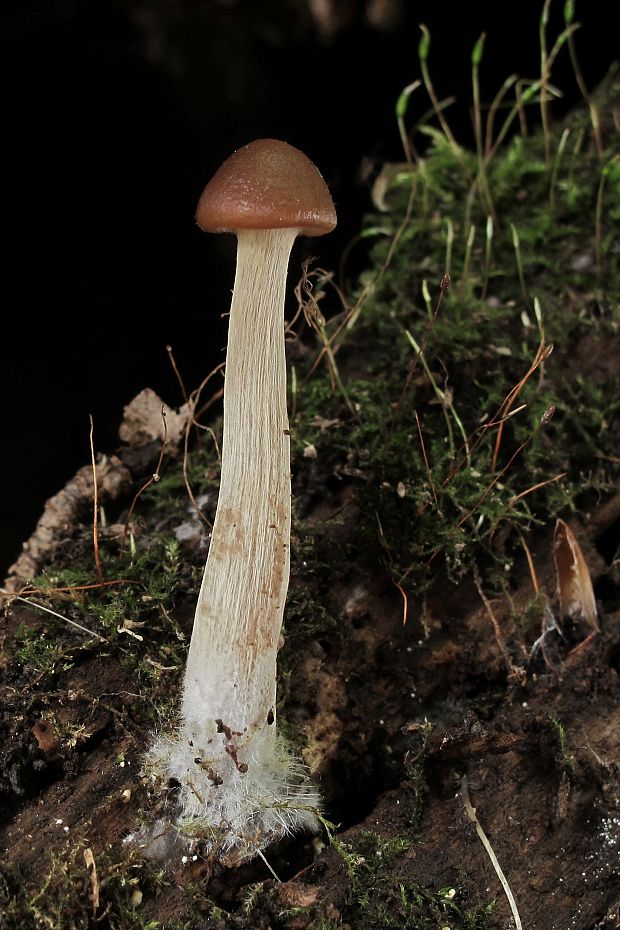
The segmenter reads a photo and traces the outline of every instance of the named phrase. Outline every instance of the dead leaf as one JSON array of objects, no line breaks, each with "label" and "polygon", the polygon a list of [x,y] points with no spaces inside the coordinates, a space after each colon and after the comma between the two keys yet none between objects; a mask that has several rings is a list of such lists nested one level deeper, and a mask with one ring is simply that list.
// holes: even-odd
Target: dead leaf
[{"label": "dead leaf", "polygon": [[157,440],[163,441],[164,435],[164,429],[162,417],[162,407],[165,406],[167,441],[169,446],[176,447],[180,445],[190,414],[187,405],[183,405],[178,412],[170,409],[152,389],[146,388],[136,395],[124,409],[123,420],[119,429],[119,437],[124,442],[137,447],[146,445]]},{"label": "dead leaf", "polygon": [[561,617],[576,620],[585,620],[591,631],[599,632],[596,604],[589,569],[580,547],[570,527],[563,520],[557,519],[554,536],[554,555]]},{"label": "dead leaf", "polygon": [[31,731],[35,738],[39,749],[44,755],[49,756],[57,752],[59,745],[59,740],[53,723],[44,719],[41,719],[36,722]]}]

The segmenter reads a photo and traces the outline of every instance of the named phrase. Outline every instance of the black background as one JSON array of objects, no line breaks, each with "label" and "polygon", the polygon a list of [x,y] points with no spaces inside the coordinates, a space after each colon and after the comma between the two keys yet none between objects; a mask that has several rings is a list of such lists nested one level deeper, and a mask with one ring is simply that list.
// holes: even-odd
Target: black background
[{"label": "black background", "polygon": [[[432,33],[430,68],[439,97],[459,95],[447,115],[460,140],[470,141],[470,52],[481,31],[488,33],[481,72],[483,99],[489,100],[512,71],[535,78],[539,64],[538,25],[541,2],[483,3],[402,0],[399,13],[378,29],[368,22],[366,0],[333,1],[341,25],[328,35],[311,14],[312,0],[156,0],[3,2],[0,9],[2,291],[0,545],[0,576],[34,526],[43,504],[88,458],[88,414],[94,415],[97,449],[112,451],[123,405],[144,386],[151,386],[172,406],[182,401],[164,346],[169,342],[188,386],[193,388],[222,356],[226,331],[219,317],[227,308],[234,270],[234,239],[206,236],[194,226],[193,215],[200,190],[224,158],[237,147],[257,137],[280,137],[301,148],[316,162],[330,185],[339,213],[339,228],[331,236],[295,247],[293,267],[308,250],[332,268],[371,204],[363,176],[368,165],[402,158],[393,105],[403,87],[418,77],[418,24],[425,21]],[[618,51],[612,18],[619,5],[608,0],[584,0],[575,11],[583,26],[576,38],[585,76],[592,87],[602,78]],[[566,92],[556,114],[579,100],[567,53],[562,52],[553,80]],[[550,37],[562,28],[562,1],[551,6]],[[428,107],[420,96],[411,100],[412,120]]]}]

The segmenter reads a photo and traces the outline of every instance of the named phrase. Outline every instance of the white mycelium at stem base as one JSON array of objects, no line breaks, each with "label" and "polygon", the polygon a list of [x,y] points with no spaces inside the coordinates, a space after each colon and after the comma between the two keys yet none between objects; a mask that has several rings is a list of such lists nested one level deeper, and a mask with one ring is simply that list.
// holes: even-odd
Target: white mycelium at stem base
[{"label": "white mycelium at stem base", "polygon": [[[276,734],[276,659],[289,578],[291,505],[290,450],[286,397],[286,370],[283,311],[288,258],[296,235],[322,235],[336,226],[335,208],[319,171],[305,155],[283,141],[256,140],[232,154],[205,187],[198,206],[197,222],[206,232],[235,231],[238,237],[237,271],[230,315],[224,398],[224,426],[220,494],[191,640],[183,689],[182,724],[175,737],[160,736],[150,751],[146,762],[156,776],[178,782],[178,813],[174,823],[179,832],[209,840],[212,849],[229,862],[239,862],[293,829],[316,827],[319,798],[301,763],[291,756]],[[157,828],[148,839],[152,847],[157,842]]]}]

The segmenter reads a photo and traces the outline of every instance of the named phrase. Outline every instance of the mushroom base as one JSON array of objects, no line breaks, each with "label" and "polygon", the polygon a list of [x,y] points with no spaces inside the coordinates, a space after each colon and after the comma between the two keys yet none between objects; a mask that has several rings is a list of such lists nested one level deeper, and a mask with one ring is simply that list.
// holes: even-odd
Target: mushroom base
[{"label": "mushroom base", "polygon": [[262,849],[285,836],[302,830],[316,832],[319,827],[320,795],[310,780],[306,767],[294,756],[281,738],[264,742],[246,754],[247,770],[240,772],[227,754],[219,760],[216,771],[197,757],[197,741],[182,728],[177,737],[158,736],[145,758],[145,773],[151,777],[156,788],[170,795],[170,814],[144,833],[132,837],[145,853],[153,858],[166,858],[176,849],[183,849],[198,842],[225,864],[234,865],[253,857]]}]

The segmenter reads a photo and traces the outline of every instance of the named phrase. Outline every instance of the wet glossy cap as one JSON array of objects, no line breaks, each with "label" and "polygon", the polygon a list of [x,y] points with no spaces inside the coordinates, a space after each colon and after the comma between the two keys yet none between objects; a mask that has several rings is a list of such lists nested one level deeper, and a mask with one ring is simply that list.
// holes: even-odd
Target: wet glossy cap
[{"label": "wet glossy cap", "polygon": [[204,189],[197,208],[196,221],[203,230],[210,232],[288,228],[299,228],[302,235],[317,236],[330,232],[335,227],[337,220],[334,204],[326,184],[315,165],[302,152],[285,142],[269,139],[253,141],[234,152],[222,165]]}]

